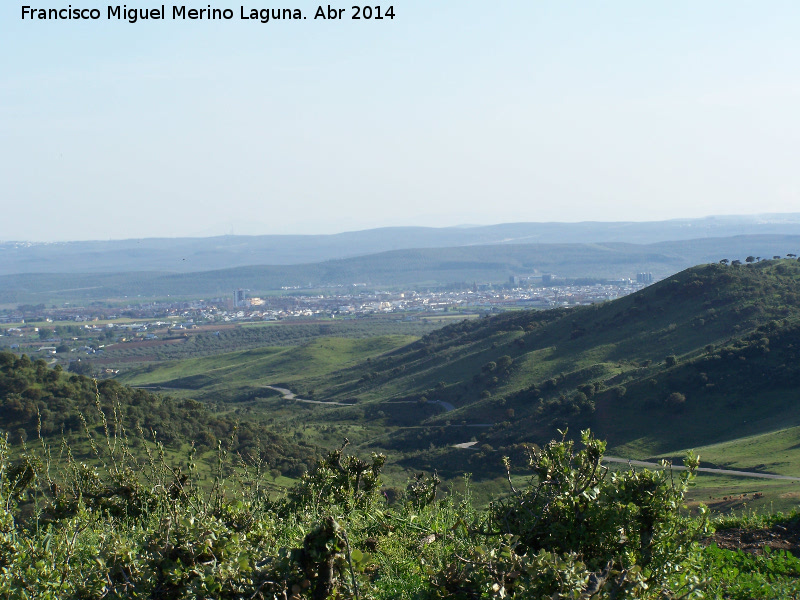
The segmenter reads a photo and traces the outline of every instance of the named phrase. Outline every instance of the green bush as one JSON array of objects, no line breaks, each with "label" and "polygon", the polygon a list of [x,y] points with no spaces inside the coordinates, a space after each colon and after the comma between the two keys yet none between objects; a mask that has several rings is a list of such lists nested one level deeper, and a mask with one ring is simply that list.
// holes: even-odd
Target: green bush
[{"label": "green bush", "polygon": [[462,581],[474,581],[498,598],[515,594],[525,597],[562,597],[566,590],[573,590],[575,597],[660,597],[664,594],[693,592],[700,580],[696,573],[697,539],[708,529],[705,512],[697,519],[689,520],[680,516],[683,499],[700,461],[690,455],[685,461],[686,469],[676,483],[670,469],[631,471],[610,474],[600,461],[606,445],[586,431],[582,435],[583,448],[577,452],[572,441],[553,442],[531,454],[530,465],[536,475],[529,486],[521,491],[514,488],[508,498],[493,502],[486,526],[502,542],[492,548],[477,546],[460,575]]},{"label": "green bush", "polygon": [[[186,599],[195,598],[273,600],[487,598],[673,598],[699,596],[703,584],[711,597],[756,598],[761,585],[776,597],[788,597],[800,572],[797,559],[780,552],[756,558],[698,546],[695,541],[709,527],[705,515],[691,519],[681,515],[682,500],[698,465],[696,457],[687,457],[687,470],[676,479],[670,469],[609,472],[600,464],[605,445],[585,431],[580,449],[565,438],[530,453],[530,466],[534,473],[528,486],[492,503],[487,512],[473,509],[468,484],[462,497],[441,496],[438,476],[415,476],[405,495],[394,487],[390,507],[379,485],[384,456],[364,460],[345,453],[347,443],[318,462],[282,499],[270,499],[264,489],[271,479],[265,465],[231,451],[233,439],[219,444],[217,469],[206,483],[200,481],[193,451],[181,465],[170,464],[162,444],[145,439],[139,442],[147,458],[139,462],[126,443],[114,444],[113,433],[92,443],[93,465],[75,461],[68,449],[66,463],[51,462],[47,445],[14,456],[4,438],[0,442],[0,546],[0,597],[58,599]],[[106,432],[119,425],[100,421]]]}]

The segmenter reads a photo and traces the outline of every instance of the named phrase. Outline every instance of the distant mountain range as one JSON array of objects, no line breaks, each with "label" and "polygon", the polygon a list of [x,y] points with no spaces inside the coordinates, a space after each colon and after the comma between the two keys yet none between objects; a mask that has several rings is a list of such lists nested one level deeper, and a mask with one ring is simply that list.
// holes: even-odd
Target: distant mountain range
[{"label": "distant mountain range", "polygon": [[247,288],[255,295],[284,287],[320,287],[341,286],[351,290],[353,284],[362,283],[373,288],[435,286],[460,282],[503,283],[512,275],[524,277],[546,273],[569,278],[606,278],[635,277],[638,272],[651,272],[657,280],[694,265],[718,261],[724,258],[744,260],[748,255],[770,258],[791,253],[800,255],[800,235],[752,235],[663,242],[645,245],[622,243],[564,244],[505,244],[398,250],[351,258],[299,265],[262,265],[183,273],[146,272],[138,271],[99,273],[36,273],[0,275],[0,303],[46,303],[60,301],[80,301],[127,297],[209,297],[228,296],[235,288]]},{"label": "distant mountain range", "polygon": [[650,244],[662,242],[751,235],[800,235],[800,213],[745,216],[724,216],[651,222],[512,223],[487,226],[438,228],[416,227],[394,227],[326,235],[225,236],[206,238],[159,238],[110,241],[83,241],[50,243],[0,242],[0,275],[31,273],[116,273],[137,272],[188,273],[260,265],[294,265],[318,263],[402,250],[504,245],[509,246],[557,244]]}]

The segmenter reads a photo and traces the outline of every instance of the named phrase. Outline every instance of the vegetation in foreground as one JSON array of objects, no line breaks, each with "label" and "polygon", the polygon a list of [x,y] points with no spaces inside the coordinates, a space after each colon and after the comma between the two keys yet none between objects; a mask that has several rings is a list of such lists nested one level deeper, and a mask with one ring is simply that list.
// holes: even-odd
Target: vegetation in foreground
[{"label": "vegetation in foreground", "polygon": [[229,452],[234,440],[220,444],[217,469],[209,486],[198,485],[192,453],[184,465],[170,465],[159,443],[142,463],[132,455],[125,440],[108,432],[123,430],[104,422],[104,435],[90,435],[97,468],[66,457],[66,461],[51,461],[47,444],[12,455],[6,440],[0,440],[0,500],[6,508],[0,519],[0,593],[3,597],[55,599],[148,598],[324,599],[443,598],[775,598],[800,594],[800,560],[784,551],[751,556],[701,544],[711,530],[706,514],[689,519],[680,510],[699,461],[689,454],[680,477],[668,470],[607,472],[600,463],[605,445],[584,431],[580,447],[564,439],[531,451],[529,462],[533,475],[526,486],[495,499],[486,510],[476,510],[469,495],[439,497],[437,476],[417,475],[401,498],[389,498],[381,486],[382,454],[365,461],[345,452],[347,444],[329,454],[280,499],[270,500],[263,487],[264,467],[258,456]]}]

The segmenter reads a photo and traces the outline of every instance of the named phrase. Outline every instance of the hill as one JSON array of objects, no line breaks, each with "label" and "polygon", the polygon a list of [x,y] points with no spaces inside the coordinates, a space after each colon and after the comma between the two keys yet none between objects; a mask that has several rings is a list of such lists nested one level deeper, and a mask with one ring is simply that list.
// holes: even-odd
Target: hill
[{"label": "hill", "polygon": [[747,254],[769,257],[800,251],[800,236],[765,235],[722,238],[707,238],[639,245],[619,243],[573,244],[510,244],[398,250],[365,256],[300,265],[262,265],[185,273],[139,272],[122,272],[123,261],[116,271],[105,273],[76,273],[69,270],[59,273],[32,273],[0,276],[0,303],[12,303],[89,300],[131,297],[179,297],[184,296],[227,297],[234,288],[248,288],[255,294],[288,287],[352,286],[356,282],[375,287],[437,286],[458,282],[481,282],[504,283],[512,276],[529,276],[549,273],[572,278],[606,278],[635,277],[637,272],[652,272],[656,278],[664,277],[698,263],[715,262],[723,258],[744,259]]},{"label": "hill", "polygon": [[[383,344],[365,356],[345,347],[353,341],[321,339],[308,346],[278,352],[269,349],[168,364],[155,369],[134,371],[126,381],[137,384],[183,385],[185,395],[212,399],[232,388],[241,399],[265,396],[262,385],[283,383],[302,396],[313,390],[313,399],[350,405],[304,406],[303,422],[327,432],[330,422],[368,424],[370,430],[358,443],[407,457],[404,466],[439,469],[452,475],[465,471],[476,472],[522,443],[543,443],[567,428],[575,434],[587,426],[609,442],[610,453],[633,458],[645,458],[690,448],[739,440],[800,425],[795,392],[800,379],[800,262],[784,259],[737,266],[710,264],[689,269],[625,298],[597,305],[545,311],[514,311],[492,317],[454,323],[405,346]],[[768,456],[769,443],[745,446],[737,460],[766,471],[800,476],[788,459]],[[294,424],[299,413],[284,402],[272,400],[251,405]],[[780,437],[785,449],[800,442],[800,429],[789,429]],[[451,448],[453,444],[475,440],[479,449],[468,452]]]},{"label": "hill", "polygon": [[[324,382],[313,382],[318,396],[330,399],[357,398],[364,404],[377,403],[384,414],[401,411],[405,422],[418,406],[421,422],[432,427],[427,435],[397,435],[395,447],[439,445],[453,441],[437,427],[447,423],[496,424],[482,431],[478,439],[492,445],[545,441],[559,429],[590,427],[609,442],[610,451],[642,456],[724,441],[800,424],[795,391],[800,379],[800,263],[782,260],[737,267],[712,264],[689,269],[631,296],[601,305],[539,312],[521,311],[445,327],[402,349],[327,378]],[[421,407],[436,399],[456,408],[432,418]],[[463,431],[452,430],[453,436],[464,436]]]},{"label": "hill", "polygon": [[60,367],[50,369],[42,359],[33,361],[24,355],[20,357],[8,352],[0,352],[0,421],[3,431],[9,434],[11,442],[33,441],[40,432],[44,441],[57,447],[62,439],[71,439],[75,453],[80,447],[88,454],[86,433],[103,436],[106,424],[115,439],[128,436],[134,448],[140,448],[143,441],[136,429],[140,427],[146,439],[160,442],[173,452],[185,449],[190,443],[198,449],[200,456],[208,451],[216,457],[217,441],[234,440],[230,450],[259,457],[269,465],[291,475],[298,476],[315,461],[317,451],[316,447],[292,441],[262,425],[236,418],[232,415],[215,414],[202,404],[191,400],[180,400],[125,386],[113,380],[97,381],[78,375],[62,372]]},{"label": "hill", "polygon": [[437,228],[425,227],[392,227],[328,235],[223,236],[208,238],[144,239],[48,243],[14,242],[0,243],[0,275],[27,273],[101,273],[134,271],[155,272],[193,272],[256,265],[293,265],[314,263],[405,249],[507,244],[567,244],[616,242],[638,244],[712,237],[716,238],[743,235],[800,235],[800,214],[776,214],[772,215],[726,216],[651,222],[513,223],[485,226]]},{"label": "hill", "polygon": [[358,339],[328,337],[316,339],[297,347],[269,347],[178,361],[169,361],[129,371],[120,376],[119,381],[128,385],[153,386],[167,389],[176,394],[215,402],[229,400],[241,401],[265,394],[263,386],[278,383],[291,386],[304,385],[311,379],[324,379],[331,373],[351,366],[411,343],[416,337],[395,335]]}]

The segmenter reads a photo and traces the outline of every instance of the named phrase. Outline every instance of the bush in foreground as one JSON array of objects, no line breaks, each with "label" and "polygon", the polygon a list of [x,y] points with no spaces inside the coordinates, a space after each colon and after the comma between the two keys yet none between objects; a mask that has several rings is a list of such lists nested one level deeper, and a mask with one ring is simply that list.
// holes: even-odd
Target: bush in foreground
[{"label": "bush in foreground", "polygon": [[260,474],[269,470],[252,457],[228,453],[221,444],[217,472],[207,488],[197,486],[193,461],[170,466],[159,444],[144,444],[148,458],[139,462],[121,441],[107,438],[92,441],[96,460],[90,465],[77,462],[67,450],[64,462],[49,461],[47,447],[13,456],[6,440],[0,440],[0,499],[5,509],[0,518],[0,597],[29,599],[176,599],[187,598],[298,600],[420,598],[679,598],[702,595],[702,552],[695,542],[708,526],[705,516],[690,520],[680,515],[684,495],[698,464],[692,456],[678,479],[671,470],[610,473],[599,463],[605,446],[585,431],[579,451],[570,440],[555,441],[529,457],[534,474],[529,485],[493,502],[486,512],[473,508],[468,491],[461,497],[437,498],[438,477],[420,475],[413,481],[400,507],[389,508],[380,489],[381,454],[365,461],[345,453],[346,444],[323,459],[279,500],[267,497]]}]

